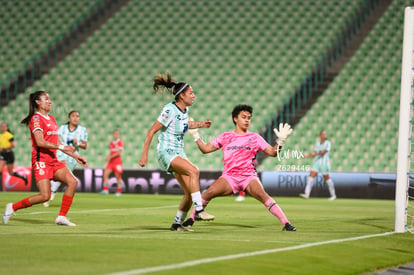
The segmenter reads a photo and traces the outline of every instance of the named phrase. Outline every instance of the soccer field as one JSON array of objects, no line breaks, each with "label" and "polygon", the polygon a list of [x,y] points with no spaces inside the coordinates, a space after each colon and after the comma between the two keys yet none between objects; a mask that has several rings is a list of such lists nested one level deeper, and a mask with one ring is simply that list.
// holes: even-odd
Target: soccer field
[{"label": "soccer field", "polygon": [[[49,208],[38,205],[17,212],[7,225],[0,225],[1,274],[213,274],[359,274],[414,261],[414,234],[394,234],[394,200],[362,200],[340,199],[333,201],[316,198],[305,200],[298,198],[276,198],[286,215],[297,228],[296,232],[281,231],[282,226],[261,203],[248,196],[244,202],[235,202],[233,197],[215,198],[206,209],[217,218],[211,222],[196,222],[192,232],[171,232],[169,228],[181,197],[176,195],[149,195],[125,194],[121,197],[109,196],[87,193],[77,193],[68,216],[78,227],[55,226],[54,220],[58,213],[62,194],[58,194]],[[6,203],[22,199],[31,193],[1,192],[0,197],[2,212]]]}]

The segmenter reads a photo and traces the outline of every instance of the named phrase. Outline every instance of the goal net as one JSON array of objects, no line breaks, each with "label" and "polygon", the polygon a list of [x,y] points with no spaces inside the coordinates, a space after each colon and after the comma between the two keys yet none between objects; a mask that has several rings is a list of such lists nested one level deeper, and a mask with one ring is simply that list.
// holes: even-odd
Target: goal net
[{"label": "goal net", "polygon": [[414,156],[414,137],[412,125],[414,121],[413,99],[414,87],[414,7],[406,7],[404,14],[404,30],[401,79],[400,106],[399,132],[398,147],[398,153],[397,176],[395,202],[395,232],[404,232],[408,231],[414,233],[414,161],[410,161]]}]

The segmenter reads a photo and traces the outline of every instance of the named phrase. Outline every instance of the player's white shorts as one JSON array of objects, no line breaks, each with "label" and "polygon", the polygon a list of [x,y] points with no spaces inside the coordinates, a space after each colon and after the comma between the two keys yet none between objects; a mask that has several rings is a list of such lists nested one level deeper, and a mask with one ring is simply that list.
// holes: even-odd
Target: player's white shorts
[{"label": "player's white shorts", "polygon": [[322,173],[324,175],[329,174],[330,170],[330,164],[329,162],[325,163],[323,163],[319,161],[315,161],[311,169],[311,171],[314,171]]},{"label": "player's white shorts", "polygon": [[66,164],[68,168],[72,171],[74,170],[77,164],[78,163],[68,162],[70,163],[67,162]]},{"label": "player's white shorts", "polygon": [[57,150],[57,159],[60,161],[64,160],[66,162],[66,166],[72,171],[74,170],[77,164],[77,161],[71,157],[70,157],[64,153],[59,150]]},{"label": "player's white shorts", "polygon": [[183,150],[179,150],[167,149],[168,150],[158,151],[157,152],[158,157],[157,158],[160,168],[168,173],[172,172],[170,170],[169,172],[170,165],[172,161],[174,158],[179,156],[185,159],[187,159],[187,157],[184,151]]}]

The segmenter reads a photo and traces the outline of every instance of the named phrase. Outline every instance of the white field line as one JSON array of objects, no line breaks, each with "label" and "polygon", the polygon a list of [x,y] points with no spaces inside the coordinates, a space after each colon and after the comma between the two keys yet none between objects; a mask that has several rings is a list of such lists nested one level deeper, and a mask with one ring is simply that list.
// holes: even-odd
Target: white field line
[{"label": "white field line", "polygon": [[[176,208],[179,206],[177,205],[170,205],[168,206],[151,207],[133,208],[123,208],[109,209],[105,209],[85,210],[70,210],[70,213],[78,213],[82,214],[83,213],[101,213],[119,211],[128,211],[147,210],[161,209],[170,208]],[[52,211],[43,211],[42,212],[38,211],[39,212],[32,212],[24,213],[24,212],[20,214],[19,212],[16,214],[21,215],[38,215],[52,213]],[[53,211],[53,212],[57,212],[55,211]]]},{"label": "white field line", "polygon": [[199,265],[209,263],[221,261],[230,260],[248,257],[273,253],[303,249],[318,246],[329,244],[346,242],[371,238],[376,237],[381,237],[391,235],[396,233],[394,232],[386,232],[381,234],[365,235],[361,236],[342,239],[331,240],[313,243],[309,243],[300,245],[287,247],[271,249],[255,251],[251,252],[235,254],[224,256],[209,258],[201,259],[168,265],[164,265],[119,272],[109,274],[111,275],[132,275],[171,270]]}]

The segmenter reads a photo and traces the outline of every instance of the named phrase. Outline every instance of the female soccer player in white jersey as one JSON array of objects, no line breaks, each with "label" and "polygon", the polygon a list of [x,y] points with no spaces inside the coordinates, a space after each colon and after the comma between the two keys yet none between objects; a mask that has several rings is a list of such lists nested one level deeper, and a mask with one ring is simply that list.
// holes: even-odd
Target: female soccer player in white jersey
[{"label": "female soccer player in white jersey", "polygon": [[[262,151],[267,155],[273,157],[277,156],[284,142],[293,130],[288,123],[279,125],[279,129],[274,129],[275,133],[278,138],[274,147],[270,145],[258,134],[247,131],[252,118],[253,110],[251,106],[242,104],[235,106],[232,112],[232,119],[235,126],[235,130],[222,133],[211,142],[207,144],[201,140],[197,130],[189,130],[201,152],[205,153],[210,153],[218,150],[222,148],[224,163],[224,170],[220,178],[218,179],[202,194],[203,204],[205,207],[215,197],[222,196],[233,195],[240,191],[247,191],[247,193],[262,203],[283,225],[283,230],[292,231],[296,231],[296,227],[291,224],[277,203],[265,191],[257,175],[255,165],[256,155],[258,151]],[[194,210],[193,213],[183,224],[185,226],[192,226],[194,222]]]},{"label": "female soccer player in white jersey", "polygon": [[[60,126],[58,130],[59,138],[60,142],[65,145],[75,146],[75,153],[79,155],[79,149],[86,149],[88,144],[88,134],[86,128],[80,125],[79,124],[80,115],[78,111],[73,110],[68,113],[68,122]],[[57,151],[56,155],[58,160],[67,166],[72,172],[76,166],[77,162],[75,159],[60,151]],[[50,203],[55,197],[58,190],[61,185],[61,182],[51,180],[51,195],[50,200],[42,204],[46,207],[48,207]]]},{"label": "female soccer player in white jersey", "polygon": [[16,211],[20,209],[29,207],[49,200],[51,194],[50,185],[50,180],[54,180],[62,182],[68,186],[63,195],[62,202],[59,214],[55,221],[56,225],[73,226],[77,225],[68,220],[66,215],[69,210],[73,200],[77,185],[77,181],[71,172],[63,163],[59,162],[56,156],[56,150],[60,150],[72,157],[82,165],[86,167],[86,159],[74,153],[75,147],[68,145],[64,145],[59,142],[58,131],[58,127],[53,116],[47,114],[51,111],[52,102],[50,99],[49,94],[43,91],[37,91],[30,94],[29,101],[29,114],[20,122],[29,126],[31,135],[32,145],[32,168],[39,194],[33,195],[15,203],[7,203],[3,218],[3,223],[7,224]]},{"label": "female soccer player in white jersey", "polygon": [[311,167],[310,175],[307,182],[304,193],[300,194],[300,196],[306,199],[310,198],[310,194],[314,183],[315,176],[316,177],[319,171],[323,176],[328,186],[330,194],[329,200],[335,200],[336,198],[334,184],[332,180],[329,175],[330,167],[330,162],[329,155],[331,148],[331,144],[327,137],[327,133],[322,129],[319,136],[321,138],[315,144],[313,152],[309,154],[305,154],[304,157],[314,157],[313,164],[312,169]]},{"label": "female soccer player in white jersey", "polygon": [[158,118],[149,130],[146,137],[142,154],[138,164],[143,167],[147,164],[149,147],[155,133],[160,132],[158,136],[157,155],[158,162],[161,168],[168,173],[173,173],[183,190],[184,194],[170,230],[177,231],[191,231],[181,225],[191,207],[192,201],[196,210],[195,219],[200,220],[214,220],[213,216],[204,211],[201,198],[199,182],[199,171],[196,165],[189,161],[184,151],[184,134],[190,129],[205,127],[209,128],[212,122],[208,120],[198,122],[194,121],[188,121],[188,107],[193,105],[195,95],[192,88],[189,84],[182,82],[176,82],[171,79],[171,75],[168,72],[166,76],[159,75],[154,78],[153,86],[155,93],[162,91],[164,87],[175,97],[175,101],[164,106]]}]

